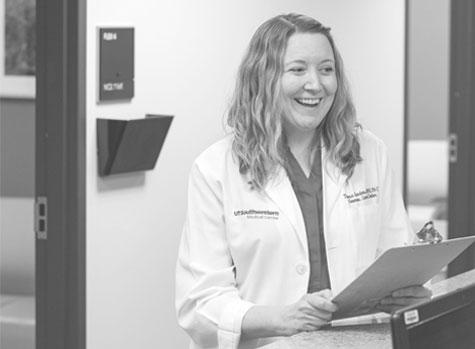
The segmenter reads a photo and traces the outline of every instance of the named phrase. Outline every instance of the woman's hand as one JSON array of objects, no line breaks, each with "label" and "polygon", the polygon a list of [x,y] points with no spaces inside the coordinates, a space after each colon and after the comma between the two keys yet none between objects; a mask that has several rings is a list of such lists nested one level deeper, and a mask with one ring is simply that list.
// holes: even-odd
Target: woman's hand
[{"label": "woman's hand", "polygon": [[333,312],[337,311],[337,306],[330,301],[332,294],[330,290],[324,290],[322,291],[304,295],[300,300],[293,304],[286,306],[264,306],[256,305],[251,307],[247,312],[243,318],[241,329],[242,331],[242,339],[258,338],[280,336],[290,336],[303,331],[312,331],[317,330],[328,322],[332,317]]},{"label": "woman's hand", "polygon": [[280,318],[282,329],[285,335],[289,336],[304,331],[314,331],[327,324],[331,319],[333,313],[337,310],[337,306],[330,301],[332,294],[330,290],[326,289],[315,293],[305,295],[297,302],[283,308],[280,314]]},{"label": "woman's hand", "polygon": [[404,307],[422,302],[430,299],[432,295],[432,291],[424,286],[411,286],[409,287],[403,288],[393,291],[391,295],[382,299],[377,307],[381,311],[389,313]]}]

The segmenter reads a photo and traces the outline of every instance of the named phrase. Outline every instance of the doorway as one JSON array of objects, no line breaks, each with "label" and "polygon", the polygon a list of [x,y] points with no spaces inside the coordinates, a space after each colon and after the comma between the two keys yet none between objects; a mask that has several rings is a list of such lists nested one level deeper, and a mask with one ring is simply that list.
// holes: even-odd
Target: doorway
[{"label": "doorway", "polygon": [[35,0],[18,1],[12,0],[0,0],[0,54],[2,64],[0,66],[0,188],[0,348],[5,349],[18,348],[31,349],[35,348],[35,248],[33,211],[35,192],[35,81],[34,77],[36,68],[34,55],[35,37]]},{"label": "doorway", "polygon": [[[475,77],[473,36],[475,19],[475,3],[470,0],[451,1],[447,0],[421,0],[415,1],[407,0],[407,46],[406,133],[407,143],[406,186],[406,202],[414,230],[419,230],[424,222],[432,220],[444,239],[475,235],[475,222],[473,218],[475,210],[475,157],[473,136],[475,129],[473,118],[475,107],[473,98]],[[436,279],[459,274],[475,267],[475,247],[472,245],[444,269]]]},{"label": "doorway", "polygon": [[[406,4],[407,8],[407,47],[406,104],[406,138],[407,142],[406,185],[406,201],[408,213],[415,233],[426,223],[431,221],[444,239],[448,239],[448,214],[447,210],[449,161],[448,154],[449,124],[450,20],[450,0],[407,0]],[[445,268],[434,280],[443,278],[448,274]]]},{"label": "doorway", "polygon": [[[2,172],[1,210],[2,218],[2,267],[12,265],[10,274],[2,272],[2,292],[15,293],[10,297],[2,297],[2,306],[14,304],[19,297],[28,297],[28,310],[20,309],[19,328],[12,328],[13,348],[31,349],[85,349],[85,140],[85,27],[86,1],[76,0],[36,0],[36,7],[34,32],[36,36],[35,59],[36,94],[30,96],[4,95],[4,86],[13,87],[2,74],[0,106]],[[0,0],[0,8],[5,9],[5,3],[18,5],[30,1]],[[2,308],[1,319],[10,321],[16,318]],[[4,329],[2,325],[2,349],[7,349]],[[4,264],[4,259],[11,256],[15,259]],[[21,207],[20,211],[13,213],[13,206]],[[20,235],[24,236],[25,246],[20,243]],[[25,325],[29,325],[28,334],[23,331]],[[0,40],[2,49],[7,40]],[[7,244],[7,240],[13,240],[13,245]],[[27,125],[21,123],[24,117]],[[17,273],[23,270],[23,277]],[[23,287],[13,287],[15,283]],[[28,343],[20,342],[27,339]]]},{"label": "doorway", "polygon": [[35,99],[3,97],[0,100],[0,142],[1,162],[0,219],[0,294],[1,300],[0,321],[0,345],[1,349],[16,348],[33,349],[35,336],[35,253],[33,209],[34,205],[34,148],[35,118],[34,120]]}]

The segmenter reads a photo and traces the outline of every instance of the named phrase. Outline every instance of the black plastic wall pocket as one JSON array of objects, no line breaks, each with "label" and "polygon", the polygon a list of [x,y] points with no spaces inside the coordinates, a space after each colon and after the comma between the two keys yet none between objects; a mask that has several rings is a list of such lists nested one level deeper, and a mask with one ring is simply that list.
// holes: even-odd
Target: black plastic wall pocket
[{"label": "black plastic wall pocket", "polygon": [[173,116],[161,115],[148,115],[143,119],[124,120],[106,119],[99,118],[96,120],[97,132],[98,160],[98,171],[100,176],[107,176],[113,174],[150,170],[154,168],[171,124]]}]

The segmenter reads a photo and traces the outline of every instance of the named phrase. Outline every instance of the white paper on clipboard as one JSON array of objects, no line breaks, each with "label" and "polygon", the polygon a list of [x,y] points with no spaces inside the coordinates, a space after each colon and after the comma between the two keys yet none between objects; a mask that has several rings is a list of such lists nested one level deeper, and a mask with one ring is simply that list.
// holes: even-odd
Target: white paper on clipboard
[{"label": "white paper on clipboard", "polygon": [[386,251],[353,281],[331,300],[338,306],[338,311],[333,314],[333,319],[355,316],[375,312],[374,308],[381,298],[388,296],[393,290],[414,285],[422,285],[428,281],[471,244],[475,241],[475,236],[466,237],[447,240],[433,244],[418,244],[392,248]]}]

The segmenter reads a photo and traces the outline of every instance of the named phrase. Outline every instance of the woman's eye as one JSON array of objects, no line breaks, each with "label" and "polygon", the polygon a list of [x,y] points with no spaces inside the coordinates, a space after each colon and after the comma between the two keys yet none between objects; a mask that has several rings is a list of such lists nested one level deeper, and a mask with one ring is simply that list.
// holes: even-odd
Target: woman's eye
[{"label": "woman's eye", "polygon": [[294,67],[289,69],[291,72],[298,73],[304,72],[305,69],[302,67]]},{"label": "woman's eye", "polygon": [[320,70],[325,74],[331,74],[334,70],[334,68],[330,66],[326,67],[324,67]]}]

